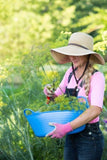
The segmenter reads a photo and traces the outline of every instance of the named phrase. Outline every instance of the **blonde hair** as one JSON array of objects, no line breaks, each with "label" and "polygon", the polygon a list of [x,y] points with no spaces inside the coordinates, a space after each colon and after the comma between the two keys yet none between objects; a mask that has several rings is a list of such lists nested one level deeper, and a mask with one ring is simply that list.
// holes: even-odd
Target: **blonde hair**
[{"label": "blonde hair", "polygon": [[94,64],[92,60],[90,60],[89,63],[88,67],[86,71],[83,79],[84,79],[85,85],[84,85],[86,96],[88,97],[89,92],[90,90],[90,82],[91,84],[90,80],[91,82],[91,77],[94,70],[95,70],[93,66]]}]

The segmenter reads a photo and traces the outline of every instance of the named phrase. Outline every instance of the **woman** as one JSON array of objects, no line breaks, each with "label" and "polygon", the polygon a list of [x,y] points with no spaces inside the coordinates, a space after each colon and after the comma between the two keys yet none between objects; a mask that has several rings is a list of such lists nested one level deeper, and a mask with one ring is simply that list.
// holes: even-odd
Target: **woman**
[{"label": "woman", "polygon": [[[72,34],[69,40],[68,46],[66,46],[59,48],[53,49],[51,50],[52,56],[55,60],[57,62],[61,64],[72,62],[72,66],[68,69],[64,76],[64,77],[59,86],[54,93],[49,90],[47,86],[45,87],[44,92],[47,96],[51,96],[53,97],[58,96],[63,94],[67,94],[67,96],[82,96],[87,97],[89,104],[89,108],[80,115],[79,117],[72,121],[66,124],[50,123],[50,125],[55,126],[55,129],[50,133],[46,136],[50,136],[52,138],[61,138],[65,136],[66,135],[65,145],[64,150],[64,160],[101,160],[101,158],[104,146],[104,139],[101,131],[99,128],[99,116],[102,110],[104,94],[105,81],[104,77],[102,73],[94,69],[93,66],[95,64],[99,64],[104,65],[104,61],[103,57],[99,54],[94,52],[93,49],[93,38],[89,35],[85,33],[77,32]],[[83,125],[86,124],[86,128],[82,132],[74,134],[66,134],[69,132]]]}]

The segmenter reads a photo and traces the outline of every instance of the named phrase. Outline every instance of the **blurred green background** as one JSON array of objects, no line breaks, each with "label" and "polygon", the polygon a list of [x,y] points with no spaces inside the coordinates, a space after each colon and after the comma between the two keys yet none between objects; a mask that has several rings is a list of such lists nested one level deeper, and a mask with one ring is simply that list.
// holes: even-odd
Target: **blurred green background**
[{"label": "blurred green background", "polygon": [[[19,0],[0,0],[0,160],[56,160],[63,159],[63,149],[64,139],[60,140],[53,140],[46,138],[40,138],[36,137],[26,120],[23,114],[24,108],[29,108],[35,111],[39,109],[46,102],[46,98],[43,93],[44,84],[50,83],[54,80],[56,80],[56,88],[70,64],[62,65],[58,65],[52,58],[50,54],[50,49],[61,46],[66,45],[71,34],[78,31],[85,32],[93,36],[94,40],[94,50],[104,56],[106,62],[107,60],[107,1],[105,0],[67,0]],[[106,117],[107,109],[107,86],[105,86],[104,109],[104,114],[101,115],[101,126],[105,139],[105,145],[102,160],[107,160],[107,136],[106,127],[102,120]],[[96,66],[97,69],[104,73],[106,82],[107,82],[107,62],[104,66]]]}]

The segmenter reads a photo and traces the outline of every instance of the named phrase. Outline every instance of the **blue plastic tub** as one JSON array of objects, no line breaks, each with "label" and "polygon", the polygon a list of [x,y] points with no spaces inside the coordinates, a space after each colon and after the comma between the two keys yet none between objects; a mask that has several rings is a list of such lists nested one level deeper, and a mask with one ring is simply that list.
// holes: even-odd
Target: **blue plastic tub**
[{"label": "blue plastic tub", "polygon": [[[69,110],[61,111],[56,111],[40,112],[35,112],[30,109],[25,109],[24,112],[24,114],[28,121],[36,136],[40,137],[44,137],[50,132],[54,129],[54,126],[50,126],[49,123],[50,122],[54,122],[64,124],[71,121],[75,119],[81,114],[84,112],[82,111],[73,111],[75,110],[67,111]],[[76,129],[71,132],[67,133],[70,134],[74,134],[79,132],[85,129],[85,125],[82,126]],[[31,114],[29,115],[27,115],[27,111],[30,111]],[[86,107],[88,107],[88,101],[86,104]]]}]

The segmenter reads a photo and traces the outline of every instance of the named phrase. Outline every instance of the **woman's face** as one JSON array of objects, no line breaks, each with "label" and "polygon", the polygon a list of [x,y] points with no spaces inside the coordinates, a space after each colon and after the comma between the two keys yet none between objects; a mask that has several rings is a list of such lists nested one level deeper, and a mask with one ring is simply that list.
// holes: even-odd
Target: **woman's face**
[{"label": "woman's face", "polygon": [[69,56],[70,61],[73,63],[74,67],[84,67],[85,66],[87,62],[88,56]]}]

